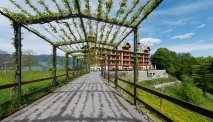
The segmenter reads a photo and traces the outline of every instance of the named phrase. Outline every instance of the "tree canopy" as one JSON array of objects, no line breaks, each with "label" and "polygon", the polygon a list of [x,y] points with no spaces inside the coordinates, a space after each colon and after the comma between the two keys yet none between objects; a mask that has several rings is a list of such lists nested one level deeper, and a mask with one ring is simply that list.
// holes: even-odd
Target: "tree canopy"
[{"label": "tree canopy", "polygon": [[[151,56],[151,60],[152,64],[156,64],[157,68],[160,69],[166,69],[167,72],[171,75],[176,77],[181,80],[186,81],[193,81],[193,84],[203,89],[204,93],[207,91],[213,93],[213,58],[211,57],[194,57],[189,53],[178,53],[171,51],[166,48],[160,48]],[[184,80],[187,79],[189,80]]]},{"label": "tree canopy", "polygon": [[31,72],[31,70],[32,65],[39,63],[38,62],[36,55],[36,52],[32,50],[24,50],[23,53],[22,58],[23,56],[22,61],[23,65],[28,67]]}]

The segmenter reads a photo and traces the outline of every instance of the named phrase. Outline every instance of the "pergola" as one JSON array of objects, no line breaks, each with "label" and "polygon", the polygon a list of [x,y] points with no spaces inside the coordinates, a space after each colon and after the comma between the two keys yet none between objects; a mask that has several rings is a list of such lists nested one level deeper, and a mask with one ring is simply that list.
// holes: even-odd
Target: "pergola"
[{"label": "pergola", "polygon": [[[53,83],[56,83],[56,49],[60,49],[66,53],[66,71],[68,76],[68,56],[70,55],[74,58],[73,65],[76,59],[85,63],[86,64],[90,64],[94,59],[94,51],[99,50],[99,54],[95,55],[99,57],[105,58],[110,55],[109,51],[111,50],[117,50],[118,46],[132,33],[134,33],[134,82],[136,85],[137,77],[137,53],[138,30],[139,26],[143,20],[145,20],[148,16],[163,0],[115,0],[64,0],[60,1],[54,0],[36,0],[38,1],[28,0],[19,1],[13,0],[9,0],[20,12],[15,12],[9,8],[4,8],[0,10],[0,14],[8,18],[12,21],[15,35],[14,41],[16,52],[16,81],[18,84],[18,89],[20,89],[21,85],[21,28],[24,28],[33,33],[47,42],[52,45],[53,49]],[[94,33],[90,32],[94,29]],[[43,34],[43,32],[47,33],[49,34]],[[103,60],[101,62],[103,67]],[[117,70],[116,72],[115,76],[117,76]],[[19,96],[21,94],[19,90]],[[108,52],[106,55],[106,50]],[[116,51],[117,55],[118,51]]]}]

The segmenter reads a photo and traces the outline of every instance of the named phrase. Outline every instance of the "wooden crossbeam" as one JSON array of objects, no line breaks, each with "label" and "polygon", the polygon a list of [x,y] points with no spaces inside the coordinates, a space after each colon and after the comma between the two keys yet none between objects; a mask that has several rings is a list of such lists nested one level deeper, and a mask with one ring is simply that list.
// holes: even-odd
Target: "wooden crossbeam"
[{"label": "wooden crossbeam", "polygon": [[72,41],[62,42],[58,41],[60,42],[55,42],[54,45],[58,46],[62,46],[76,44],[90,42],[90,43],[99,44],[107,46],[115,47],[115,45],[110,43],[105,43],[97,41],[96,43],[96,41],[88,40],[89,41],[84,40],[81,40],[77,41]]},{"label": "wooden crossbeam", "polygon": [[52,42],[44,36],[43,36],[36,32],[27,27],[23,25],[22,26],[22,27],[29,31],[33,33],[42,39],[54,46],[54,43]]},{"label": "wooden crossbeam", "polygon": [[[26,25],[37,24],[43,24],[52,22],[58,20],[64,20],[72,18],[80,18],[80,17],[84,19],[88,19],[101,22],[115,25],[120,26],[121,26],[129,28],[133,28],[135,27],[131,25],[118,23],[118,22],[112,19],[111,20],[109,16],[108,19],[93,17],[95,16],[90,16],[83,14],[79,15],[81,14],[73,14],[69,13],[69,14],[58,16],[54,16],[42,17],[34,19],[30,18],[25,21],[26,22],[21,23]],[[12,18],[11,16],[10,18]]]},{"label": "wooden crossbeam", "polygon": [[138,27],[142,22],[142,21],[146,19],[151,12],[158,6],[159,6],[159,4],[164,0],[158,0],[158,4],[155,6],[153,6],[153,9],[152,7],[150,12],[145,14],[140,20],[134,27],[134,28],[125,35],[117,44],[117,46],[121,44],[135,29],[136,31]]},{"label": "wooden crossbeam", "polygon": [[[96,50],[94,48],[92,49],[87,49],[75,50],[68,51],[66,52],[70,54],[74,53],[83,52],[91,50]],[[105,48],[102,50],[106,51],[108,50],[112,50],[114,49],[109,49]],[[98,49],[98,48],[97,47],[97,49]]]}]

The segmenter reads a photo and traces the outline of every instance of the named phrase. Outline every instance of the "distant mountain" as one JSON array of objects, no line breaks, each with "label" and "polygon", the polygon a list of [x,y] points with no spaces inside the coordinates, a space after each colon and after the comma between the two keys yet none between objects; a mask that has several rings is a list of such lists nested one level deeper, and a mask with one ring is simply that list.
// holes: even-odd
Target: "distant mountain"
[{"label": "distant mountain", "polygon": [[[41,55],[37,55],[37,58],[39,62],[44,62],[42,63],[46,62],[44,63],[50,62],[51,64],[52,60],[52,55],[47,55],[43,54]],[[1,54],[6,55],[10,58],[12,58],[12,54],[10,54],[5,51],[0,50],[0,54],[3,55]],[[72,59],[73,58],[69,57],[69,65],[73,64],[72,63]],[[57,56],[57,58],[63,58],[63,56]]]},{"label": "distant mountain", "polygon": [[[39,62],[52,62],[52,55],[38,55],[37,58]],[[72,60],[71,56],[70,58],[69,56],[69,64],[71,64]],[[57,58],[65,58],[62,56],[57,56]]]},{"label": "distant mountain", "polygon": [[4,51],[0,50],[0,54],[9,54],[5,51]]},{"label": "distant mountain", "polygon": [[41,62],[47,62],[52,60],[52,55],[38,55],[37,57],[40,63]]},{"label": "distant mountain", "polygon": [[[42,54],[44,55],[38,55],[36,56],[38,60],[38,63],[32,66],[32,70],[47,70],[51,67],[52,63],[52,55],[48,55]],[[12,58],[12,54],[10,54],[5,51],[0,50],[0,56],[3,56],[7,58],[7,60],[12,60],[13,56]],[[57,60],[57,68],[58,69],[60,70],[64,68],[64,64],[59,63],[64,56],[56,56],[58,57],[56,58],[60,60]],[[69,66],[72,66],[72,57],[69,57]],[[28,67],[23,66],[23,68],[22,66],[23,70],[28,70]],[[65,61],[65,59],[62,60]]]}]

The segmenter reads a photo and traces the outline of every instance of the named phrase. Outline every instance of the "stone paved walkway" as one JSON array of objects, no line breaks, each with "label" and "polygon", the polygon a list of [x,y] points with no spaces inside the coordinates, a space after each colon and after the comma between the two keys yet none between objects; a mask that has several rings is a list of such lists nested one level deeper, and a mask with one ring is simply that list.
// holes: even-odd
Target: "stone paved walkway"
[{"label": "stone paved walkway", "polygon": [[114,89],[107,85],[105,83],[102,79],[98,73],[91,73],[78,78],[54,92],[40,99],[32,104],[1,121],[6,122],[44,122],[48,121],[55,122],[73,122],[71,121],[78,122],[116,122],[141,122],[146,121],[143,116],[134,109],[131,105],[118,95]]}]

